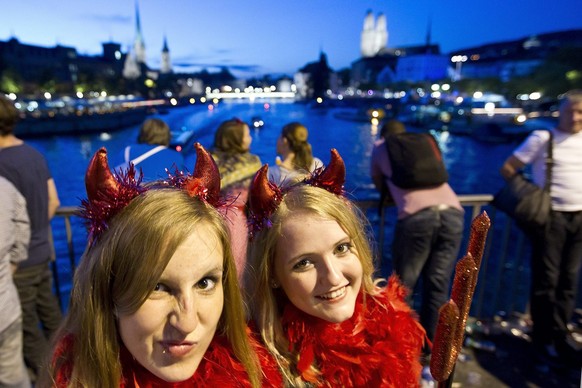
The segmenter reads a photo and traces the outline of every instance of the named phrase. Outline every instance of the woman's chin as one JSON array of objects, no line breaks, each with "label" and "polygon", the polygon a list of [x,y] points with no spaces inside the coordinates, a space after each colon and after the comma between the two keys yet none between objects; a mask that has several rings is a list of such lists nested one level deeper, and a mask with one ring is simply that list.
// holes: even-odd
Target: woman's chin
[{"label": "woman's chin", "polygon": [[193,360],[186,363],[184,362],[172,364],[161,368],[146,368],[151,372],[158,377],[163,380],[170,383],[175,383],[182,382],[189,379],[195,374],[201,360]]}]

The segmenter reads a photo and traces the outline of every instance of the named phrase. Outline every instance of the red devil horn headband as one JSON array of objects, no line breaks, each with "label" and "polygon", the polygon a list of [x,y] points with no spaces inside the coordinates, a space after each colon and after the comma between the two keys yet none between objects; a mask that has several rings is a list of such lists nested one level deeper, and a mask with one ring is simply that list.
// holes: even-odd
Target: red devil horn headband
[{"label": "red devil horn headband", "polygon": [[[249,227],[251,238],[260,230],[272,227],[271,216],[276,210],[283,198],[284,191],[267,178],[268,170],[268,166],[264,165],[255,175],[252,181],[249,198]],[[330,162],[326,168],[318,168],[308,179],[298,184],[307,184],[324,189],[334,194],[339,195],[343,194],[343,185],[345,181],[345,166],[342,158],[336,150],[332,148]]]},{"label": "red devil horn headband", "polygon": [[305,181],[309,184],[315,187],[319,187],[337,195],[343,195],[343,186],[345,182],[346,174],[345,163],[336,149],[331,149],[331,158],[329,163],[325,169],[318,169]]},{"label": "red devil horn headband", "polygon": [[204,148],[200,143],[196,143],[195,147],[197,154],[197,158],[194,170],[194,175],[186,179],[183,186],[190,196],[195,196],[215,207],[220,206],[220,176],[218,167],[212,157]]},{"label": "red devil horn headband", "polygon": [[108,163],[106,148],[101,148],[95,154],[91,160],[87,169],[85,177],[85,182],[88,200],[82,201],[80,215],[87,220],[90,238],[93,242],[107,227],[108,221],[122,209],[134,198],[143,192],[145,188],[141,186],[141,174],[136,180],[136,172],[132,163],[125,172],[121,171],[117,176],[111,173]]},{"label": "red devil horn headband", "polygon": [[90,162],[85,175],[85,182],[87,194],[89,201],[95,201],[107,194],[117,194],[120,185],[111,172],[108,163],[107,150],[103,147],[95,153]]},{"label": "red devil horn headband", "polygon": [[[121,171],[117,174],[112,174],[109,168],[106,148],[101,148],[92,158],[86,173],[85,180],[88,199],[82,202],[80,215],[87,220],[91,241],[94,242],[107,228],[109,220],[122,210],[136,197],[148,189],[141,185],[141,175],[136,180],[136,172],[133,163],[125,172]],[[220,177],[217,166],[211,156],[201,145],[196,143],[197,158],[194,175],[186,175],[178,170],[175,175],[169,174],[169,179],[160,184],[150,186],[154,188],[165,187],[169,186],[186,191],[190,196],[195,197],[216,207],[220,206]]]},{"label": "red devil horn headband", "polygon": [[270,218],[279,205],[283,197],[283,193],[279,187],[268,180],[267,176],[268,172],[268,165],[264,164],[256,173],[251,183],[249,198],[249,226],[250,236],[253,237],[255,233],[264,228],[268,228],[272,226]]}]

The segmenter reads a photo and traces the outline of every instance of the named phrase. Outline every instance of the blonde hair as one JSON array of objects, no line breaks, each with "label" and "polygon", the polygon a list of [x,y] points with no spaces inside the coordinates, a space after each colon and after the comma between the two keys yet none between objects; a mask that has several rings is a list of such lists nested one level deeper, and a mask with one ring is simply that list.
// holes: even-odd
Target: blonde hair
[{"label": "blonde hair", "polygon": [[54,339],[55,347],[71,334],[75,338],[72,350],[51,362],[48,380],[55,379],[61,367],[72,364],[72,370],[69,383],[69,387],[118,387],[122,374],[119,358],[120,342],[116,321],[117,313],[130,314],[136,312],[148,297],[177,248],[203,224],[211,227],[220,242],[224,253],[223,287],[224,291],[224,307],[218,324],[217,335],[226,335],[237,359],[243,364],[254,387],[260,386],[260,369],[257,358],[248,341],[242,303],[227,228],[217,210],[197,199],[190,198],[185,191],[172,189],[153,189],[137,197],[111,221],[109,228],[95,245],[87,249],[75,274],[69,312]]},{"label": "blonde hair", "polygon": [[[282,304],[284,300],[278,293],[283,291],[272,289],[271,282],[274,272],[273,264],[276,253],[277,240],[281,235],[282,224],[292,212],[305,211],[323,218],[336,221],[353,242],[354,250],[361,263],[363,269],[362,290],[365,295],[374,295],[377,281],[373,279],[374,267],[372,251],[367,231],[369,225],[361,211],[345,198],[337,196],[323,189],[305,185],[295,185],[286,193],[277,209],[271,218],[272,227],[259,231],[249,243],[247,272],[245,282],[247,289],[247,303],[251,314],[257,325],[265,345],[275,358],[288,386],[305,386],[296,369],[298,354],[289,350],[289,344],[281,322]],[[315,364],[312,371],[318,373]]]},{"label": "blonde hair", "polygon": [[170,129],[166,123],[163,120],[155,118],[146,120],[142,125],[138,137],[138,143],[142,143],[147,144],[169,146],[171,138],[171,134]]},{"label": "blonde hair", "polygon": [[287,139],[289,147],[294,154],[294,157],[292,162],[295,170],[301,170],[310,171],[313,161],[312,148],[308,141],[308,131],[305,126],[298,122],[293,122],[283,126],[282,133],[283,138]]},{"label": "blonde hair", "polygon": [[222,122],[219,126],[215,134],[214,145],[214,150],[232,154],[241,154],[250,151],[242,146],[246,124],[239,119],[232,119]]}]

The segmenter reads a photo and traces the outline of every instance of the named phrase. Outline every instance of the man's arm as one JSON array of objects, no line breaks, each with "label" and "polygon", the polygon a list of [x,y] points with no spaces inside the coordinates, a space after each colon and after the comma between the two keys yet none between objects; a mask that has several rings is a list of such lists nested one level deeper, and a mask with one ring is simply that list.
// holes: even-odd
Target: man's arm
[{"label": "man's arm", "polygon": [[55,214],[57,209],[60,205],[60,202],[58,196],[57,190],[53,179],[51,178],[47,181],[48,189],[48,210],[49,220],[52,219]]},{"label": "man's arm", "polygon": [[510,155],[506,160],[500,169],[500,173],[506,181],[511,178],[526,166],[526,165],[514,156],[514,155]]}]

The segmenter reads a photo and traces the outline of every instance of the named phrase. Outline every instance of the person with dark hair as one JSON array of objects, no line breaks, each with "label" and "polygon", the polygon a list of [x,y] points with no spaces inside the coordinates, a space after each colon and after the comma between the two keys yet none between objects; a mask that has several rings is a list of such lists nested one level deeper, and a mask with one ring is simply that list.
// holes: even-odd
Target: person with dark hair
[{"label": "person with dark hair", "polygon": [[28,215],[31,227],[31,235],[27,259],[19,263],[18,268],[14,274],[14,282],[18,291],[22,309],[24,352],[24,357],[33,381],[40,368],[42,358],[48,350],[48,338],[57,329],[62,317],[58,299],[53,292],[52,282],[53,276],[49,263],[53,260],[53,248],[50,243],[49,237],[50,221],[60,204],[55,184],[43,155],[14,135],[14,129],[19,118],[19,113],[12,102],[0,92],[0,174],[13,184],[26,200]]},{"label": "person with dark hair", "polygon": [[402,122],[394,119],[385,122],[382,126],[380,132],[380,137],[384,139],[389,135],[395,135],[399,134],[404,133],[406,132],[406,128]]},{"label": "person with dark hair", "polygon": [[247,239],[248,231],[246,221],[245,208],[248,196],[248,186],[253,175],[261,166],[261,160],[257,155],[250,153],[252,138],[250,134],[249,126],[238,118],[223,121],[219,126],[215,134],[214,144],[212,155],[218,166],[221,176],[221,185],[223,193],[234,200],[234,207],[227,215],[234,258],[239,276],[243,273],[246,261]]},{"label": "person with dark hair", "polygon": [[[418,169],[413,164],[413,154],[399,148],[405,144],[393,142],[399,146],[393,149],[394,155],[390,155],[388,144],[392,137],[408,139],[426,147],[419,158],[431,156],[432,160],[425,160],[418,165],[431,168],[440,166],[441,172],[447,173],[438,147],[431,135],[407,133],[405,126],[400,121],[390,120],[383,125],[380,134],[380,139],[376,142],[372,151],[370,173],[377,190],[387,189],[397,207],[398,219],[395,228],[392,246],[392,263],[394,271],[408,288],[414,290],[418,284],[421,288],[420,321],[427,333],[428,339],[433,340],[438,319],[438,309],[449,299],[449,291],[452,275],[463,235],[464,211],[456,195],[445,179],[432,182],[424,182],[420,180],[412,187],[399,187],[395,178]],[[433,178],[440,176],[438,169],[425,171],[419,168],[418,176]],[[406,155],[399,164],[393,165],[396,154]],[[430,349],[425,347],[427,366]],[[418,293],[413,293],[409,299],[410,304]],[[428,378],[428,365],[422,373]]]},{"label": "person with dark hair", "polygon": [[281,134],[277,141],[276,150],[277,154],[281,157],[280,161],[276,165],[269,168],[269,178],[276,183],[281,183],[285,181],[298,181],[317,168],[324,165],[321,160],[313,156],[311,144],[308,141],[308,131],[306,127],[298,122],[291,122],[283,127]]},{"label": "person with dark hair", "polygon": [[185,166],[184,158],[180,152],[169,148],[171,137],[170,129],[164,121],[156,118],[145,120],[140,129],[137,140],[138,144],[125,147],[123,154],[123,164],[116,168],[127,168],[130,162],[134,164],[138,170],[141,169],[144,175],[145,180],[153,180],[163,178],[168,176],[166,168],[173,172],[176,169],[183,170]]},{"label": "person with dark hair", "polygon": [[221,123],[217,129],[214,140],[212,155],[218,165],[221,176],[221,184],[222,190],[230,190],[248,186],[251,178],[261,165],[260,159],[257,155],[250,153],[250,148],[252,141],[249,126],[239,119],[235,118]]},{"label": "person with dark hair", "polygon": [[579,369],[582,364],[582,358],[580,352],[572,346],[568,326],[574,312],[582,257],[582,161],[582,90],[572,90],[564,94],[560,104],[560,113],[558,125],[550,132],[546,130],[537,130],[532,132],[504,163],[499,173],[508,181],[527,165],[532,165],[533,182],[543,189],[546,179],[546,163],[549,147],[552,146],[551,174],[550,178],[551,210],[549,220],[545,226],[539,228],[523,225],[524,230],[532,243],[531,273],[532,277],[530,306],[533,325],[532,338],[536,364],[540,369],[548,370],[551,364],[565,364]]},{"label": "person with dark hair", "polygon": [[23,356],[22,310],[20,304],[17,291],[12,278],[19,263],[27,258],[30,239],[30,226],[26,206],[26,200],[10,182],[4,178],[0,177],[0,232],[0,283],[0,332],[0,387],[30,388],[30,383]]}]

